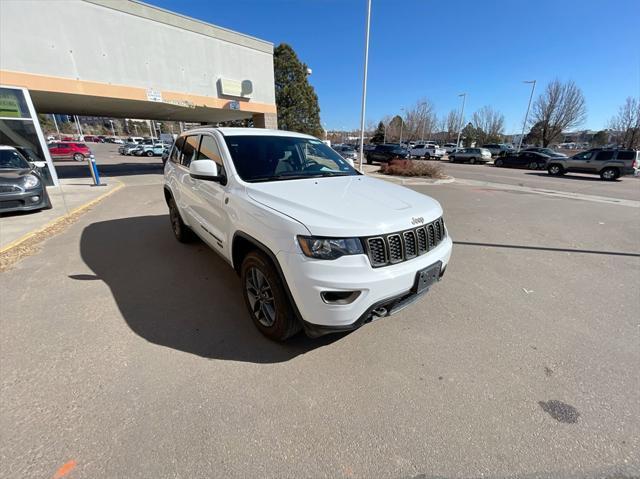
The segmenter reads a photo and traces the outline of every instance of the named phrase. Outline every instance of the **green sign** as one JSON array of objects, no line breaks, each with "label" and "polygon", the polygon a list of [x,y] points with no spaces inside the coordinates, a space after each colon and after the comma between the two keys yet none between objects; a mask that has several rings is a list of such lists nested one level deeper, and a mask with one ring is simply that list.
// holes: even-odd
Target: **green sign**
[{"label": "green sign", "polygon": [[17,90],[6,88],[0,88],[0,117],[17,118],[30,118],[30,116],[24,97],[22,90]]}]

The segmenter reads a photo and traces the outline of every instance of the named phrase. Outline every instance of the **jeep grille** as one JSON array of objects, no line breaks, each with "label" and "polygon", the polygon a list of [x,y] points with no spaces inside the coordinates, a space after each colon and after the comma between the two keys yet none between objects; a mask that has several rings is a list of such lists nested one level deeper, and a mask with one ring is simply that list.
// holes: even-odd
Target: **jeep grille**
[{"label": "jeep grille", "polygon": [[405,261],[428,252],[439,245],[446,235],[443,218],[438,219],[421,227],[414,228],[391,234],[373,237],[365,238],[364,242],[366,246],[368,256],[373,267],[380,267]]}]

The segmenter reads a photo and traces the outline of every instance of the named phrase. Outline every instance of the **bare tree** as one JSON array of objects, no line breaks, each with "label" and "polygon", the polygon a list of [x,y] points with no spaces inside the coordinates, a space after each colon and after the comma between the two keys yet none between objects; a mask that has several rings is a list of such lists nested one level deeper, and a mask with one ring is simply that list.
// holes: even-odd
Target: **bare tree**
[{"label": "bare tree", "polygon": [[640,148],[640,101],[632,97],[628,97],[623,105],[619,109],[618,113],[610,121],[610,128],[615,131],[612,132],[615,137],[618,144],[624,148],[631,148],[635,149]]},{"label": "bare tree", "polygon": [[534,102],[529,123],[531,125],[540,124],[542,146],[546,147],[555,140],[560,137],[563,131],[577,127],[586,120],[586,111],[585,100],[581,90],[573,81],[562,83],[557,79],[547,85],[546,89]]},{"label": "bare tree", "polygon": [[405,118],[405,125],[406,131],[403,135],[408,141],[420,139],[429,139],[436,129],[437,119],[433,103],[427,99],[422,99],[417,101],[415,105],[406,111]]},{"label": "bare tree", "polygon": [[501,141],[504,130],[504,115],[489,106],[485,106],[473,113],[472,120],[479,136],[478,140],[484,144],[485,143]]},{"label": "bare tree", "polygon": [[455,141],[453,140],[457,138],[457,133],[460,126],[460,111],[453,109],[455,110],[450,110],[446,117],[443,118],[443,129],[446,133],[446,141],[449,142]]}]

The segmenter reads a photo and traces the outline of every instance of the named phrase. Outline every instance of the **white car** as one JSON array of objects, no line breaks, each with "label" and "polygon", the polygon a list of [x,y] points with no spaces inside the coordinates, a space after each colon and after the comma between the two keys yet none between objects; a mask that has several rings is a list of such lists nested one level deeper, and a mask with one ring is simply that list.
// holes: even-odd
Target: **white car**
[{"label": "white car", "polygon": [[174,236],[181,242],[188,241],[194,233],[228,262],[240,276],[243,296],[250,316],[258,329],[271,339],[284,340],[303,328],[309,337],[355,329],[370,321],[393,314],[418,298],[443,276],[451,255],[452,243],[444,224],[442,208],[436,200],[396,184],[362,175],[337,153],[318,139],[300,133],[252,128],[203,128],[184,132],[175,142],[164,170],[164,191]]},{"label": "white car", "polygon": [[446,150],[444,148],[440,148],[437,144],[429,143],[425,144],[421,143],[415,145],[410,151],[410,156],[413,157],[421,158],[423,157],[427,159],[432,158],[442,158],[446,154]]}]

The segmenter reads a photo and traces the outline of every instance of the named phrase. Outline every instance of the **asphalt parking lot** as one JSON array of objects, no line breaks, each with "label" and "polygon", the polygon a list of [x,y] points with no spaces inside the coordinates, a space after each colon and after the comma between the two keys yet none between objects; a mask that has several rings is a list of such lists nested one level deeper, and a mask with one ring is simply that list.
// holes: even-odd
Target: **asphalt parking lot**
[{"label": "asphalt parking lot", "polygon": [[[640,346],[640,208],[640,181],[629,177],[615,183],[537,176],[525,170],[501,170],[485,165],[444,165],[460,182],[412,187],[441,201],[455,246],[447,275],[425,298],[395,316],[369,324],[353,333],[311,340],[299,335],[283,345],[265,340],[246,316],[236,273],[203,244],[181,245],[172,238],[157,167],[116,166],[111,172],[127,185],[42,246],[41,251],[1,274],[2,304],[0,343],[3,477],[52,477],[61,466],[69,464],[67,478],[120,477],[169,477],[526,478],[628,478],[640,476]],[[552,196],[541,191],[554,189],[576,197]],[[627,203],[595,201],[601,197],[632,201]]]}]

